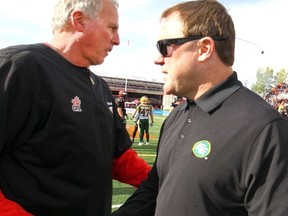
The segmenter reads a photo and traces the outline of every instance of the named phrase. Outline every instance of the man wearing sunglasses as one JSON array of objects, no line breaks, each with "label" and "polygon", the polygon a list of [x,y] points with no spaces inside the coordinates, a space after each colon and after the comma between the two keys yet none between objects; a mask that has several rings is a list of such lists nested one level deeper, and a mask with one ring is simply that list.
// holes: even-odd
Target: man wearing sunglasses
[{"label": "man wearing sunglasses", "polygon": [[160,25],[160,36],[157,47],[161,55],[154,62],[161,66],[165,82],[163,92],[186,98],[188,102],[182,103],[176,107],[166,119],[161,129],[156,160],[147,180],[142,183],[139,188],[114,215],[121,216],[189,216],[231,216],[237,215],[288,216],[288,206],[285,202],[288,198],[288,122],[274,109],[260,97],[242,85],[233,69],[235,42],[235,31],[232,19],[223,5],[213,0],[201,0],[181,3],[169,8],[162,13]]}]

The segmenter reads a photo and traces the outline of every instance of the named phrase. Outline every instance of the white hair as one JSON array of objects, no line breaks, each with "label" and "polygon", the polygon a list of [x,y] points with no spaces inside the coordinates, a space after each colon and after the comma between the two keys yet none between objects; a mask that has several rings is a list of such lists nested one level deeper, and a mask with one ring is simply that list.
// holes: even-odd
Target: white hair
[{"label": "white hair", "polygon": [[[51,24],[53,33],[63,30],[67,25],[69,22],[69,18],[72,12],[76,10],[80,10],[81,11],[88,17],[92,19],[94,19],[98,17],[102,10],[103,6],[103,1],[105,0],[59,0],[57,4],[55,6]],[[114,4],[118,9],[119,5],[119,4],[117,0],[110,0],[112,4]]]}]

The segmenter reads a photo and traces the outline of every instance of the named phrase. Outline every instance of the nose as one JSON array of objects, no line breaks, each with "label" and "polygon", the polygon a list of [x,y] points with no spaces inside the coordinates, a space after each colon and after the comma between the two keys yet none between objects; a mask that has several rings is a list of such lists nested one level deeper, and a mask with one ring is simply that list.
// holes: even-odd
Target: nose
[{"label": "nose", "polygon": [[154,63],[157,65],[162,65],[160,66],[164,65],[164,57],[160,54],[155,58]]},{"label": "nose", "polygon": [[114,45],[120,45],[120,38],[118,33],[115,33],[112,39],[113,46]]}]

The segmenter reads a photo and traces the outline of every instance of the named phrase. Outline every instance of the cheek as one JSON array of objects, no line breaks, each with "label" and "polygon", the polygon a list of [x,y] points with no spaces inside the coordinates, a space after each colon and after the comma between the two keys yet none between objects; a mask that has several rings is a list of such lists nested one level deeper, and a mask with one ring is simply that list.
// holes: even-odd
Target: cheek
[{"label": "cheek", "polygon": [[185,76],[186,76],[182,68],[177,67],[173,67],[173,69],[172,67],[170,71],[169,69],[169,73],[167,75],[167,80],[172,83],[176,83],[181,82],[184,78],[185,80]]},{"label": "cheek", "polygon": [[184,68],[174,68],[174,70],[169,72],[166,78],[164,87],[164,91],[167,93],[172,94],[176,94],[183,91],[183,90],[189,86],[190,86],[192,80],[191,73],[189,70],[184,70]]},{"label": "cheek", "polygon": [[101,36],[103,35],[98,33],[94,33],[89,36],[89,40],[87,37],[87,43],[89,43],[89,46],[87,48],[89,51],[90,52],[96,55],[100,55],[100,58],[107,50],[108,46],[106,40],[107,42],[107,36]]},{"label": "cheek", "polygon": [[86,33],[84,38],[82,40],[84,44],[85,42],[85,47],[88,49],[92,49],[92,46],[94,49],[99,42],[98,37],[96,33],[91,31],[92,32],[88,32]]}]

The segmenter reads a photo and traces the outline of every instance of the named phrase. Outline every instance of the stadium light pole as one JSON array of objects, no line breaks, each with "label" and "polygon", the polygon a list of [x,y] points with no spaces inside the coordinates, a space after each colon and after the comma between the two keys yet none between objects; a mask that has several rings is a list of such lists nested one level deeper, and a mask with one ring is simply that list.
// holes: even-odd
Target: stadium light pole
[{"label": "stadium light pole", "polygon": [[127,92],[127,87],[128,79],[126,74],[125,83],[125,92]]},{"label": "stadium light pole", "polygon": [[[128,80],[127,76],[129,75],[127,75],[129,71],[129,65],[128,67],[128,71],[126,71],[125,76],[126,74],[125,79],[125,89],[124,87],[126,94],[127,92],[127,88]],[[128,49],[130,45],[130,40],[128,39],[127,44]],[[128,60],[127,62],[129,62]]]}]

